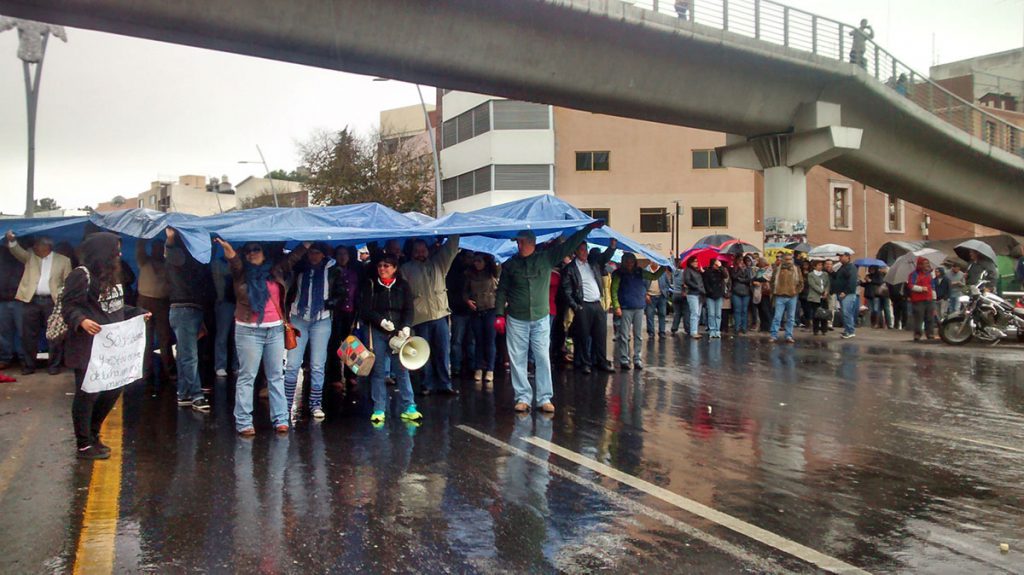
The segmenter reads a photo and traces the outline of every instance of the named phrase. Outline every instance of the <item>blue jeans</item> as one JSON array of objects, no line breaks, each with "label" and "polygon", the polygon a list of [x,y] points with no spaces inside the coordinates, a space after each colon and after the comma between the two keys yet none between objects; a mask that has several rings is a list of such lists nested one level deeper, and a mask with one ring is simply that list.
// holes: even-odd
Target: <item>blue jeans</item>
[{"label": "blue jeans", "polygon": [[[426,390],[437,391],[444,389],[452,389],[453,385],[451,380],[449,359],[450,347],[450,334],[448,317],[428,321],[414,326],[415,335],[422,337],[428,342],[431,351],[429,360],[424,369],[423,385]],[[396,370],[392,368],[392,372],[397,376]],[[394,359],[391,363],[395,363],[398,359]]]},{"label": "blue jeans", "polygon": [[286,352],[287,356],[284,378],[284,385],[288,412],[291,413],[298,376],[307,346],[310,345],[310,394],[309,409],[313,410],[321,407],[324,381],[324,376],[328,350],[328,343],[331,333],[331,317],[327,317],[316,321],[310,321],[294,315],[289,318],[294,327],[300,331],[296,347]]},{"label": "blue jeans", "polygon": [[856,321],[859,310],[859,295],[855,294],[847,294],[842,299],[840,303],[842,311],[844,334],[855,334]]},{"label": "blue jeans", "polygon": [[731,298],[735,328],[736,333],[742,332],[746,332],[748,328],[748,319],[751,296],[747,295],[741,296],[732,294]]},{"label": "blue jeans", "polygon": [[[388,405],[388,394],[385,379],[389,371],[394,374],[401,401],[401,411],[405,411],[409,406],[415,406],[412,387],[409,374],[389,345],[389,338],[382,332],[375,328],[371,330],[372,348],[377,357],[370,374],[371,384],[371,393],[374,411],[386,412]],[[380,359],[390,358],[390,367]],[[433,355],[433,347],[430,354]]]},{"label": "blue jeans", "polygon": [[962,294],[957,293],[950,296],[948,300],[948,305],[946,313],[948,315],[956,312],[960,309],[962,304],[960,303],[959,298]]},{"label": "blue jeans", "polygon": [[274,426],[288,424],[287,402],[285,396],[283,378],[285,352],[283,329],[280,325],[268,327],[254,327],[235,325],[236,352],[239,358],[240,368],[236,383],[236,393],[234,415],[237,431],[253,427],[252,417],[254,384],[261,362],[267,380],[271,419]]},{"label": "blue jeans", "polygon": [[470,328],[473,316],[468,314],[452,314],[450,328],[451,332],[450,349],[450,364],[452,372],[459,373],[465,367],[472,362],[473,357],[472,350],[470,346],[471,338],[466,336],[470,333]]},{"label": "blue jeans", "polygon": [[24,362],[24,352],[22,347],[20,335],[23,331],[22,326],[22,307],[19,301],[2,301],[0,305],[0,361],[9,363],[16,358]]},{"label": "blue jeans", "polygon": [[203,397],[198,368],[198,337],[203,324],[203,311],[196,307],[171,307],[169,314],[169,322],[175,336],[177,344],[176,358],[178,379],[177,384],[177,395],[179,400],[195,400]]},{"label": "blue jeans", "polygon": [[494,371],[496,351],[495,309],[476,312],[471,316],[472,339],[475,345],[475,357],[474,368],[486,371]]},{"label": "blue jeans", "polygon": [[724,298],[709,298],[706,299],[708,323],[708,331],[711,336],[721,336],[720,330],[722,315],[722,309]]},{"label": "blue jeans", "polygon": [[770,330],[770,334],[773,339],[777,337],[780,326],[785,315],[785,337],[792,338],[796,312],[797,308],[798,298],[794,296],[783,296],[775,295],[774,314]]},{"label": "blue jeans", "polygon": [[699,334],[699,322],[701,310],[701,302],[700,295],[695,295],[687,294],[686,299],[689,310],[689,332],[691,336],[695,336]]},{"label": "blue jeans", "polygon": [[666,328],[667,304],[667,298],[663,295],[651,296],[651,302],[647,304],[645,308],[646,324],[648,334],[654,336],[655,318],[657,317],[659,330],[659,334],[664,333]]},{"label": "blue jeans", "polygon": [[536,405],[542,405],[551,401],[553,396],[553,389],[549,351],[551,320],[547,317],[534,321],[519,320],[507,315],[506,322],[506,336],[513,389],[516,402],[531,405],[534,394],[529,382],[527,372],[527,361],[528,351],[533,353],[535,369]]},{"label": "blue jeans", "polygon": [[[229,352],[228,346],[231,334],[235,324],[234,316],[235,304],[230,302],[216,302],[215,309],[216,332],[215,337],[215,370],[227,370],[227,364]],[[235,354],[232,363],[232,370],[237,372],[239,364],[237,354]]]}]

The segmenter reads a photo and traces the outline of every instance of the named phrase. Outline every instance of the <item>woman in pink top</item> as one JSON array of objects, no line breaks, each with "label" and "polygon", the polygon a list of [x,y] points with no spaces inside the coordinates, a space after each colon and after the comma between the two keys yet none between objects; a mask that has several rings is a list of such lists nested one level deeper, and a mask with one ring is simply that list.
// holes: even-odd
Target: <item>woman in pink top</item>
[{"label": "woman in pink top", "polygon": [[216,243],[222,247],[233,276],[236,299],[235,326],[235,346],[239,362],[234,413],[237,432],[243,436],[255,435],[252,416],[254,383],[261,361],[267,378],[271,417],[276,432],[287,433],[289,429],[287,404],[284,386],[284,359],[285,355],[283,325],[286,288],[285,279],[295,264],[302,259],[311,244],[306,242],[285,257],[273,262],[265,256],[263,245],[255,242],[246,243],[241,250],[244,261],[227,241],[217,238]]}]

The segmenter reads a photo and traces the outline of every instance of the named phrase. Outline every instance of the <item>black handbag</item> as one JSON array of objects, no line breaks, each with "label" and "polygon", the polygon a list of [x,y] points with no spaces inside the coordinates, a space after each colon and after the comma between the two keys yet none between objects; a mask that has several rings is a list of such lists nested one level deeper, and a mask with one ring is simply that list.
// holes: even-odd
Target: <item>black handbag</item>
[{"label": "black handbag", "polygon": [[823,321],[827,321],[830,317],[830,313],[827,307],[818,307],[814,313],[814,319]]}]

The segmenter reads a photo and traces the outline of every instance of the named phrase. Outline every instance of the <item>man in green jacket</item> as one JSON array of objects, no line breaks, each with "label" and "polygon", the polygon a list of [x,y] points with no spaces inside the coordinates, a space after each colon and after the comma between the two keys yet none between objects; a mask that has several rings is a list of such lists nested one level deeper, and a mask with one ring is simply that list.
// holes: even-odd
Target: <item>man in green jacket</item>
[{"label": "man in green jacket", "polygon": [[[554,412],[551,368],[549,355],[551,322],[550,315],[550,271],[564,258],[573,253],[575,247],[585,240],[590,230],[603,225],[599,220],[572,235],[567,241],[538,252],[536,248],[536,236],[531,230],[523,230],[517,234],[518,254],[503,264],[496,295],[496,312],[500,322],[504,319],[510,362],[511,378],[516,400],[515,411],[525,412],[534,404],[547,413]],[[532,350],[535,366],[536,402],[532,402],[534,394],[527,377],[528,352]]]}]

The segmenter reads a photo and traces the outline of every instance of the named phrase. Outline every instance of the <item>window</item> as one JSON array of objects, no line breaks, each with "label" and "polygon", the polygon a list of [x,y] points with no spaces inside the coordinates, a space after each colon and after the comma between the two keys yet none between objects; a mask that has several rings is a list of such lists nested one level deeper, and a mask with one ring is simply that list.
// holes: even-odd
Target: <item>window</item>
[{"label": "window", "polygon": [[640,233],[649,233],[668,232],[668,219],[667,208],[640,208]]},{"label": "window", "polygon": [[485,133],[491,129],[490,122],[490,102],[486,102],[442,123],[442,147],[447,148]]},{"label": "window", "polygon": [[494,190],[516,190],[547,191],[551,189],[551,174],[550,166],[546,164],[540,165],[494,165]]},{"label": "window", "polygon": [[886,227],[885,231],[888,233],[900,233],[904,232],[904,210],[903,201],[890,195],[886,195]]},{"label": "window", "polygon": [[550,117],[549,106],[540,104],[510,100],[494,100],[493,105],[493,128],[497,130],[520,129],[550,129]]},{"label": "window", "polygon": [[595,209],[581,209],[581,211],[591,218],[604,220],[606,225],[611,225],[610,220],[610,209],[606,208],[599,208]]},{"label": "window", "polygon": [[987,120],[985,121],[984,136],[984,141],[992,145],[996,145],[997,135],[997,127],[996,123],[992,121]]},{"label": "window", "polygon": [[848,183],[832,182],[830,185],[830,223],[832,229],[841,230],[852,230],[852,189]]},{"label": "window", "polygon": [[588,151],[586,152],[576,152],[576,171],[609,171],[610,152],[606,151]]},{"label": "window", "polygon": [[728,223],[728,209],[724,207],[717,207],[713,208],[691,208],[692,218],[692,227],[696,228],[713,227],[727,227]]},{"label": "window", "polygon": [[484,167],[453,177],[445,179],[442,183],[442,201],[446,203],[478,194],[486,192],[491,190],[491,176],[492,166],[484,166]]},{"label": "window", "polygon": [[716,150],[712,149],[706,149],[702,150],[692,150],[692,169],[718,169],[722,167],[719,162]]},{"label": "window", "polygon": [[156,204],[156,195],[151,195],[150,198],[150,204],[151,206],[155,206]]}]

